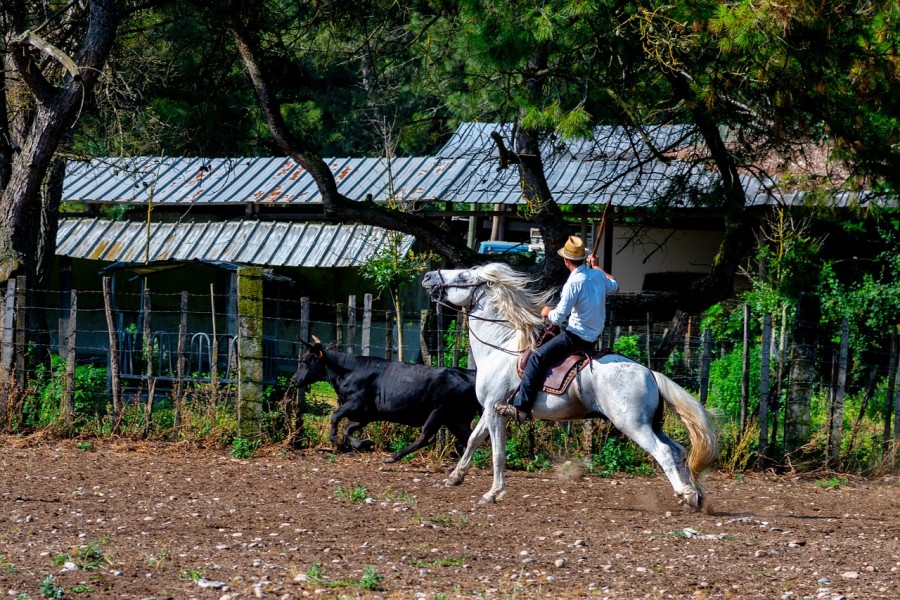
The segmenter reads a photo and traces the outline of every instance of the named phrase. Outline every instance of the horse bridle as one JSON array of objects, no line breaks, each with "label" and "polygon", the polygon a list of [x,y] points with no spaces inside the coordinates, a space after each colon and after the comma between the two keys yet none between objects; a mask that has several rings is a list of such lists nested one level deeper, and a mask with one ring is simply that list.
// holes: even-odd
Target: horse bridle
[{"label": "horse bridle", "polygon": [[[458,283],[450,284],[445,282],[442,271],[437,271],[440,283],[432,288],[430,295],[432,300],[436,303],[454,310],[458,310],[459,306],[454,306],[445,301],[441,297],[443,291],[449,288],[477,288],[485,286],[489,283],[485,281],[480,281],[473,283]],[[513,351],[485,341],[478,337],[469,325],[469,334],[483,344],[494,349],[504,352],[511,355],[519,355],[523,351]],[[508,319],[492,319],[476,315],[471,313],[467,313],[468,318],[486,322],[501,323],[508,323]],[[484,292],[481,295],[473,299],[472,307],[479,305]]]}]

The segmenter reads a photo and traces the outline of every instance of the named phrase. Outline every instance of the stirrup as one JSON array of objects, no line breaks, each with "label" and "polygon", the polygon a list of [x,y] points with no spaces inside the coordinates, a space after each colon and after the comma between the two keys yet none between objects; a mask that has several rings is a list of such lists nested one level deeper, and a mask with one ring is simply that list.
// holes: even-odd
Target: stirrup
[{"label": "stirrup", "polygon": [[527,411],[521,410],[509,403],[505,402],[498,402],[494,404],[493,409],[502,416],[513,419],[520,425],[531,418]]}]

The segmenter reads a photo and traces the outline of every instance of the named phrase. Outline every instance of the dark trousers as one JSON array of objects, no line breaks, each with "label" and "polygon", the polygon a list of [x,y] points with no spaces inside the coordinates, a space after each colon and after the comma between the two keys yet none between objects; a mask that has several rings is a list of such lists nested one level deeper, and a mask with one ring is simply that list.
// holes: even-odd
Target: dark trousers
[{"label": "dark trousers", "polygon": [[517,409],[530,412],[533,406],[537,396],[543,385],[547,368],[563,359],[569,354],[575,351],[593,349],[595,343],[584,340],[578,336],[567,331],[562,332],[544,343],[532,352],[525,366],[520,386],[512,403]]}]

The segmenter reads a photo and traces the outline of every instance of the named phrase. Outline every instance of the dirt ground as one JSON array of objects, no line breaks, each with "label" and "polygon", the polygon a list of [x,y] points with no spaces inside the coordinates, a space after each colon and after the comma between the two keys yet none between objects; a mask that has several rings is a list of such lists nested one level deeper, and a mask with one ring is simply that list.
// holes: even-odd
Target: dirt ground
[{"label": "dirt ground", "polygon": [[497,505],[481,506],[476,502],[490,486],[490,472],[473,468],[463,486],[445,489],[443,479],[452,466],[415,457],[411,462],[385,466],[382,453],[332,455],[321,451],[281,452],[240,461],[229,454],[183,446],[59,442],[29,443],[7,438],[0,447],[0,480],[3,508],[0,519],[0,594],[13,598],[347,598],[900,598],[900,479],[845,480],[828,489],[814,478],[710,474],[704,483],[710,502],[705,513],[683,512],[663,476],[607,479],[584,475],[568,464],[549,474],[508,472],[506,497]]}]

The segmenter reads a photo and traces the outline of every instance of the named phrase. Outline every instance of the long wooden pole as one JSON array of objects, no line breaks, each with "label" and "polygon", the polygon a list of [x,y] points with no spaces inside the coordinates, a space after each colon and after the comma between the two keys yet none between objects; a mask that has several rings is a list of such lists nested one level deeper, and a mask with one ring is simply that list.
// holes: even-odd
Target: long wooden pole
[{"label": "long wooden pole", "polygon": [[600,240],[602,239],[606,226],[608,212],[612,203],[612,196],[610,196],[602,214],[600,223],[594,241],[591,256],[596,258],[598,253]]}]

